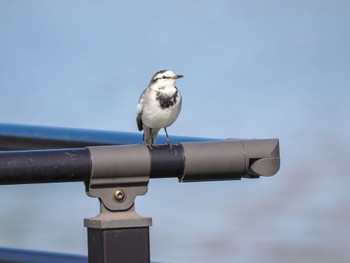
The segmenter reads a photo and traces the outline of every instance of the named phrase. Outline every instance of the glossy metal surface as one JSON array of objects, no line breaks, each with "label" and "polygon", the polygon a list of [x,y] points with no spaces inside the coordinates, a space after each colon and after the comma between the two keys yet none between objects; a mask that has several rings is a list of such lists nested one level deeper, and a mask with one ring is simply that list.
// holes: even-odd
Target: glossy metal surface
[{"label": "glossy metal surface", "polygon": [[[107,145],[142,144],[143,136],[141,132],[132,132],[110,131],[84,129],[68,128],[50,127],[29,125],[13,124],[0,124],[0,150],[20,150],[43,149],[66,148],[72,148],[88,146]],[[217,141],[221,141],[220,139],[177,136],[170,135],[171,141],[173,144],[181,142]],[[162,144],[166,142],[166,137],[163,135],[159,135],[158,143]]]}]

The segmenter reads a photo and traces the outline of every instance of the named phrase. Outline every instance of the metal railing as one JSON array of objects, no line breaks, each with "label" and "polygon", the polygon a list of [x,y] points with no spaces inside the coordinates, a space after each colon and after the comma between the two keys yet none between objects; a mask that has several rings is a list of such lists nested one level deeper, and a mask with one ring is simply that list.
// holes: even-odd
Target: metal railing
[{"label": "metal railing", "polygon": [[62,262],[67,263],[87,263],[89,259],[85,256],[79,255],[74,255],[61,253],[49,252],[36,251],[20,249],[6,248],[0,248],[0,262],[11,263],[58,263]]},{"label": "metal railing", "polygon": [[[279,139],[250,140],[224,140],[171,136],[173,144],[150,148],[140,143],[142,138],[140,134],[56,128],[0,124],[0,149],[11,150],[0,152],[0,184],[18,184],[68,182],[84,181],[87,194],[100,200],[100,214],[93,218],[85,219],[84,224],[88,230],[88,254],[89,262],[122,262],[150,262],[149,237],[149,227],[152,223],[151,218],[145,218],[135,213],[134,204],[136,196],[143,195],[147,192],[149,179],[155,179],[172,177],[178,178],[179,182],[192,182],[222,180],[237,180],[243,178],[256,178],[275,175],[280,168]],[[68,146],[73,148],[63,148]]]},{"label": "metal railing", "polygon": [[[103,145],[115,145],[138,144],[142,143],[142,133],[114,131],[108,131],[84,129],[70,128],[64,128],[40,126],[16,124],[8,124],[0,123],[0,150],[20,150],[43,149],[68,148]],[[181,136],[171,136],[172,143],[187,142],[214,141],[220,141],[223,139],[204,138]],[[158,142],[161,144],[166,142],[166,137],[163,135],[158,135]]]}]

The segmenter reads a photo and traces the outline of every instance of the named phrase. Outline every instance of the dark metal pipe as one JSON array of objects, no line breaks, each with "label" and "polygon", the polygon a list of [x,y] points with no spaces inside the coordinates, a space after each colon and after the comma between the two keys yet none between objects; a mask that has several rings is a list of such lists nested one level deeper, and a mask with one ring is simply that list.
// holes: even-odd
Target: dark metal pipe
[{"label": "dark metal pipe", "polygon": [[280,163],[278,139],[267,139],[265,140],[230,140],[218,142],[208,142],[186,143],[175,145],[171,148],[167,145],[153,148],[153,151],[144,145],[97,146],[84,148],[28,151],[12,151],[0,152],[0,184],[15,184],[89,181],[92,175],[98,185],[113,185],[133,182],[139,183],[139,178],[161,178],[172,177],[177,178],[182,182],[216,180],[231,180],[243,177],[255,178],[261,176],[272,176],[279,170]]},{"label": "dark metal pipe", "polygon": [[17,184],[40,183],[70,182],[85,181],[89,181],[91,172],[91,160],[89,151],[85,148],[79,149],[70,149],[48,150],[24,151],[16,151],[0,152],[0,184]]}]

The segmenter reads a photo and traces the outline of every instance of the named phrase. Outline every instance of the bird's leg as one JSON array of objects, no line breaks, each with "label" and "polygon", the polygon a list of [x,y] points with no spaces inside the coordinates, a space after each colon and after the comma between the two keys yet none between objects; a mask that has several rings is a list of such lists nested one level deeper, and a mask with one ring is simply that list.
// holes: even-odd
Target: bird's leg
[{"label": "bird's leg", "polygon": [[150,137],[149,141],[148,146],[150,150],[153,150],[152,146],[154,146],[153,135],[152,128],[149,128],[150,133]]},{"label": "bird's leg", "polygon": [[166,142],[168,144],[170,149],[172,149],[172,146],[168,135],[166,127],[164,127],[164,130],[166,134],[167,139]]},{"label": "bird's leg", "polygon": [[144,132],[143,137],[144,141],[142,142],[151,150],[153,150],[152,145],[152,129],[144,126],[143,129],[144,127]]}]

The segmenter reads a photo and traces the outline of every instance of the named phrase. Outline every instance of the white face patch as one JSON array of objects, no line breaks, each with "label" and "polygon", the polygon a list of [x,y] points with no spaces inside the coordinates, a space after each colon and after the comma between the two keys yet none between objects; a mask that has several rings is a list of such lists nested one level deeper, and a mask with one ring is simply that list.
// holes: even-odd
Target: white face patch
[{"label": "white face patch", "polygon": [[171,71],[165,71],[165,72],[157,74],[154,78],[154,80],[159,79],[176,79],[176,75]]}]

